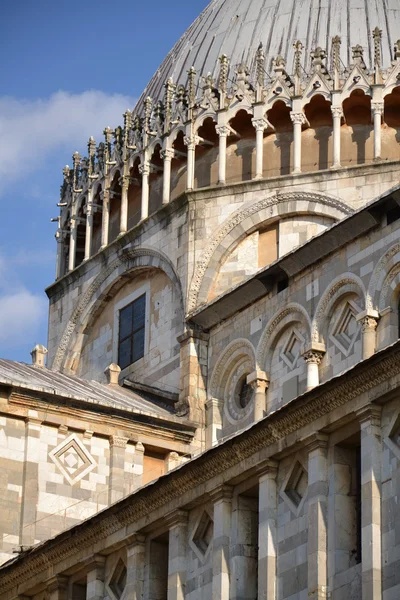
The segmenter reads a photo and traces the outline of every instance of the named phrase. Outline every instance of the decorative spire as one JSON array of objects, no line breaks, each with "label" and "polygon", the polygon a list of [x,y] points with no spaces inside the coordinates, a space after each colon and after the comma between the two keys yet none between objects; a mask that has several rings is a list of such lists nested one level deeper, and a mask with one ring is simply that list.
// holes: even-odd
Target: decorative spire
[{"label": "decorative spire", "polygon": [[89,138],[88,145],[88,155],[89,159],[88,172],[89,182],[91,177],[94,174],[95,170],[95,164],[96,144],[94,139],[92,136]]},{"label": "decorative spire", "polygon": [[219,88],[221,93],[226,93],[227,89],[228,71],[229,60],[227,56],[228,55],[223,54],[219,59],[220,65]]},{"label": "decorative spire", "polygon": [[375,27],[372,34],[374,43],[374,57],[375,79],[375,84],[381,83],[381,74],[380,70],[382,65],[381,46],[382,38],[382,30],[379,29],[379,27]]},{"label": "decorative spire", "polygon": [[264,67],[265,63],[265,55],[261,41],[257,49],[256,58],[256,79],[258,88],[264,88],[265,71]]},{"label": "decorative spire", "polygon": [[152,99],[149,97],[147,97],[144,102],[145,111],[144,112],[144,133],[146,134],[150,132],[150,123],[152,107]]},{"label": "decorative spire", "polygon": [[340,36],[335,36],[332,40],[332,64],[334,75],[334,89],[339,89],[340,83],[340,73],[341,69],[340,56],[340,52],[341,40]]},{"label": "decorative spire", "polygon": [[192,66],[188,72],[188,89],[187,93],[188,107],[190,112],[189,117],[191,119],[191,112],[195,106],[196,102],[196,69]]},{"label": "decorative spire", "polygon": [[105,144],[104,148],[105,154],[104,159],[105,157],[105,164],[109,163],[111,154],[111,144],[113,133],[112,129],[110,127],[106,127],[103,132],[103,133],[105,137]]},{"label": "decorative spire", "polygon": [[78,187],[79,175],[80,167],[81,155],[76,151],[73,155],[73,191],[74,193],[78,191]]},{"label": "decorative spire", "polygon": [[301,74],[302,72],[301,68],[301,64],[303,45],[299,39],[294,45],[294,71],[295,91],[295,95],[299,95],[301,91],[300,89],[301,79]]},{"label": "decorative spire", "polygon": [[[172,77],[165,82],[164,105],[165,112],[164,125],[164,133],[168,133],[170,131],[170,127],[172,118],[172,113],[173,95],[176,87],[173,83]],[[190,75],[189,78],[190,81]]]}]

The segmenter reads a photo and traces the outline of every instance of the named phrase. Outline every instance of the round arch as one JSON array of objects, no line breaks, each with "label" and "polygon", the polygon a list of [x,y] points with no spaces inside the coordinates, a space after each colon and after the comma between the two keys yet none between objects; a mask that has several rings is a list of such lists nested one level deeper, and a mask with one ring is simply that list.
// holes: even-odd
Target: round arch
[{"label": "round arch", "polygon": [[366,306],[366,290],[361,278],[349,272],[341,275],[334,279],[329,287],[321,297],[317,306],[312,323],[311,338],[312,342],[326,342],[323,338],[325,327],[328,322],[331,310],[338,300],[345,295],[354,293],[357,294],[361,301],[363,311]]},{"label": "round arch", "polygon": [[388,289],[385,285],[391,285],[390,275],[392,272],[394,278],[396,275],[396,266],[398,266],[400,261],[400,243],[396,243],[382,256],[376,265],[371,277],[368,288],[367,299],[367,308],[370,310],[378,310],[383,302]]},{"label": "round arch", "polygon": [[220,398],[226,384],[227,378],[234,365],[243,357],[249,358],[251,362],[255,367],[255,351],[253,345],[246,338],[238,338],[228,344],[224,351],[215,364],[210,380],[210,384],[208,390],[208,398]]},{"label": "round arch", "polygon": [[62,371],[71,352],[76,352],[82,341],[83,335],[94,315],[96,315],[110,293],[128,274],[138,269],[155,268],[162,270],[172,282],[176,290],[179,301],[183,326],[184,310],[184,299],[180,280],[171,261],[162,253],[150,248],[124,250],[108,267],[103,269],[80,299],[65,328],[51,367],[54,371]]},{"label": "round arch", "polygon": [[258,214],[258,219],[260,224],[274,218],[292,213],[301,214],[318,214],[329,217],[336,221],[344,218],[352,213],[351,209],[337,198],[320,193],[303,191],[294,192],[274,193],[254,203],[247,203],[229,217],[212,235],[211,240],[196,266],[195,274],[191,282],[188,299],[188,312],[193,311],[197,305],[205,303],[212,285],[219,266],[232,249],[247,235],[254,225],[245,226],[243,222],[254,214]]},{"label": "round arch", "polygon": [[286,307],[279,311],[270,319],[265,328],[260,339],[257,349],[256,356],[257,369],[264,370],[268,373],[271,360],[271,356],[277,340],[283,331],[293,323],[298,322],[302,323],[307,333],[306,344],[309,342],[311,330],[311,320],[305,308],[299,304],[295,303],[289,303]]}]

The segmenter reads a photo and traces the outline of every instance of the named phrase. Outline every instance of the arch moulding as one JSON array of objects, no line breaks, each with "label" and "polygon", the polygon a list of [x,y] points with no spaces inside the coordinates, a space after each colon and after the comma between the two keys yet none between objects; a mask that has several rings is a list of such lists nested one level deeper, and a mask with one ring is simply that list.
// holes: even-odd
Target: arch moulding
[{"label": "arch moulding", "polygon": [[69,352],[73,346],[74,342],[87,328],[88,324],[105,297],[121,278],[136,269],[157,268],[163,271],[169,277],[176,289],[179,300],[183,319],[184,311],[184,303],[181,282],[170,259],[159,251],[149,248],[141,248],[139,249],[126,249],[104,269],[100,273],[89,286],[81,298],[73,312],[65,328],[51,367],[54,371],[61,371],[67,359]]},{"label": "arch moulding", "polygon": [[247,357],[251,360],[252,364],[255,365],[255,351],[253,345],[246,338],[239,338],[228,344],[223,353],[217,361],[215,365],[210,380],[209,391],[208,398],[219,397],[221,390],[225,386],[227,372],[230,371],[240,358]]},{"label": "arch moulding", "polygon": [[[188,312],[193,311],[197,306],[206,302],[212,282],[210,278],[206,279],[205,275],[208,269],[214,269],[215,274],[224,256],[244,238],[247,233],[242,226],[242,222],[249,217],[266,209],[270,209],[270,214],[263,220],[296,212],[300,214],[319,214],[338,220],[350,215],[353,211],[343,202],[335,197],[316,192],[299,191],[275,192],[254,203],[245,205],[235,212],[216,230],[196,266],[194,275],[192,279],[188,297]],[[228,248],[222,243],[230,233],[235,238]],[[298,203],[297,210],[293,210],[293,201]]]}]

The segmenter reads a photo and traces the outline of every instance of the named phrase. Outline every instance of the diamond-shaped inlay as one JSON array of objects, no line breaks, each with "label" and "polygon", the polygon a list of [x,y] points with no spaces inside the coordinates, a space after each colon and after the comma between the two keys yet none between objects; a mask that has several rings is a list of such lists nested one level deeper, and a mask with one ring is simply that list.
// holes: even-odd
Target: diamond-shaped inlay
[{"label": "diamond-shaped inlay", "polygon": [[198,521],[190,539],[190,544],[202,561],[207,554],[213,538],[213,531],[214,523],[207,511],[204,511]]},{"label": "diamond-shaped inlay", "polygon": [[96,467],[96,463],[94,459],[77,436],[73,434],[53,449],[48,455],[56,465],[68,482],[72,485],[84,477],[88,473]]},{"label": "diamond-shaped inlay", "polygon": [[297,515],[299,514],[305,500],[308,486],[308,475],[306,470],[300,462],[301,461],[296,460],[289,472],[283,485],[280,493],[282,498],[283,498],[291,510]]},{"label": "diamond-shaped inlay", "polygon": [[116,600],[120,600],[122,596],[126,586],[127,574],[127,570],[124,561],[120,558],[117,563],[113,571],[113,573],[109,581],[108,586]]},{"label": "diamond-shaped inlay", "polygon": [[301,333],[297,329],[293,329],[289,335],[285,344],[281,352],[280,356],[290,369],[294,369],[296,367],[298,359],[301,353],[301,349],[305,342],[305,340]]},{"label": "diamond-shaped inlay", "polygon": [[334,325],[330,338],[339,350],[347,357],[351,352],[357,337],[360,328],[359,324],[356,320],[356,315],[360,313],[361,309],[351,300],[345,303]]}]

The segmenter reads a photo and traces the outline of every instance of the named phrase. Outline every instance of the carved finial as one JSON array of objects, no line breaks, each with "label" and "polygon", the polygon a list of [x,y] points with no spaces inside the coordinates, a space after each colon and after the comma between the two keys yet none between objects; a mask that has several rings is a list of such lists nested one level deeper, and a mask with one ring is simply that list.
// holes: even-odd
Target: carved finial
[{"label": "carved finial", "polygon": [[265,74],[265,67],[264,69],[265,61],[265,55],[262,44],[261,42],[257,50],[256,57],[256,78],[257,84],[260,88],[264,88]]},{"label": "carved finial", "polygon": [[123,148],[124,140],[124,132],[121,126],[117,126],[114,131],[113,133],[114,141],[114,159],[119,161],[122,157]]},{"label": "carved finial", "polygon": [[326,59],[327,55],[326,51],[321,48],[322,47],[318,47],[313,51],[311,52],[312,66],[315,72],[316,71],[322,71],[324,68],[324,62],[322,62]]},{"label": "carved finial", "polygon": [[356,46],[352,47],[352,52],[353,60],[358,61],[362,59],[363,59],[363,53],[364,51],[362,46],[358,44]]},{"label": "carved finial", "polygon": [[286,62],[284,58],[280,55],[279,55],[274,59],[273,60],[273,69],[275,73],[279,74],[283,73],[286,67]]},{"label": "carved finial", "polygon": [[303,45],[299,39],[294,45],[295,52],[294,53],[294,75],[299,78],[301,77],[301,61],[302,55]]},{"label": "carved finial", "polygon": [[92,136],[89,138],[88,145],[88,156],[89,158],[88,173],[89,178],[94,173],[95,169],[95,160],[96,144],[94,139]]},{"label": "carved finial", "polygon": [[378,29],[380,28],[376,26],[372,33],[374,42],[374,63],[376,67],[381,67],[381,48],[382,34],[382,30]]},{"label": "carved finial", "polygon": [[165,114],[164,125],[164,133],[168,133],[170,129],[170,126],[172,118],[172,111],[173,95],[176,87],[173,83],[172,77],[166,81],[165,86],[164,101]]},{"label": "carved finial", "polygon": [[144,109],[145,107],[144,114],[144,133],[146,133],[150,132],[151,128],[150,127],[150,123],[152,107],[152,99],[149,97],[147,97],[144,102]]},{"label": "carved finial", "polygon": [[97,164],[99,173],[103,173],[104,171],[105,150],[105,144],[102,142],[100,142],[97,148]]},{"label": "carved finial", "polygon": [[221,93],[226,93],[227,89],[228,71],[229,60],[227,56],[224,54],[219,58],[220,65],[219,88]]},{"label": "carved finial", "polygon": [[195,104],[196,96],[196,71],[194,67],[193,66],[189,69],[188,74],[188,90],[187,95],[190,109],[191,108],[193,108]]},{"label": "carved finial", "polygon": [[113,363],[106,368],[104,372],[107,378],[109,386],[110,385],[112,385],[117,386],[119,381],[119,376],[121,372],[121,369],[117,364]]},{"label": "carved finial", "polygon": [[341,72],[340,54],[341,40],[340,36],[336,36],[332,38],[332,65],[334,73],[334,85],[335,89],[338,89],[340,84],[340,70]]},{"label": "carved finial", "polygon": [[125,137],[127,136],[126,132],[131,128],[132,124],[132,113],[128,108],[123,115],[124,119],[124,125]]}]

